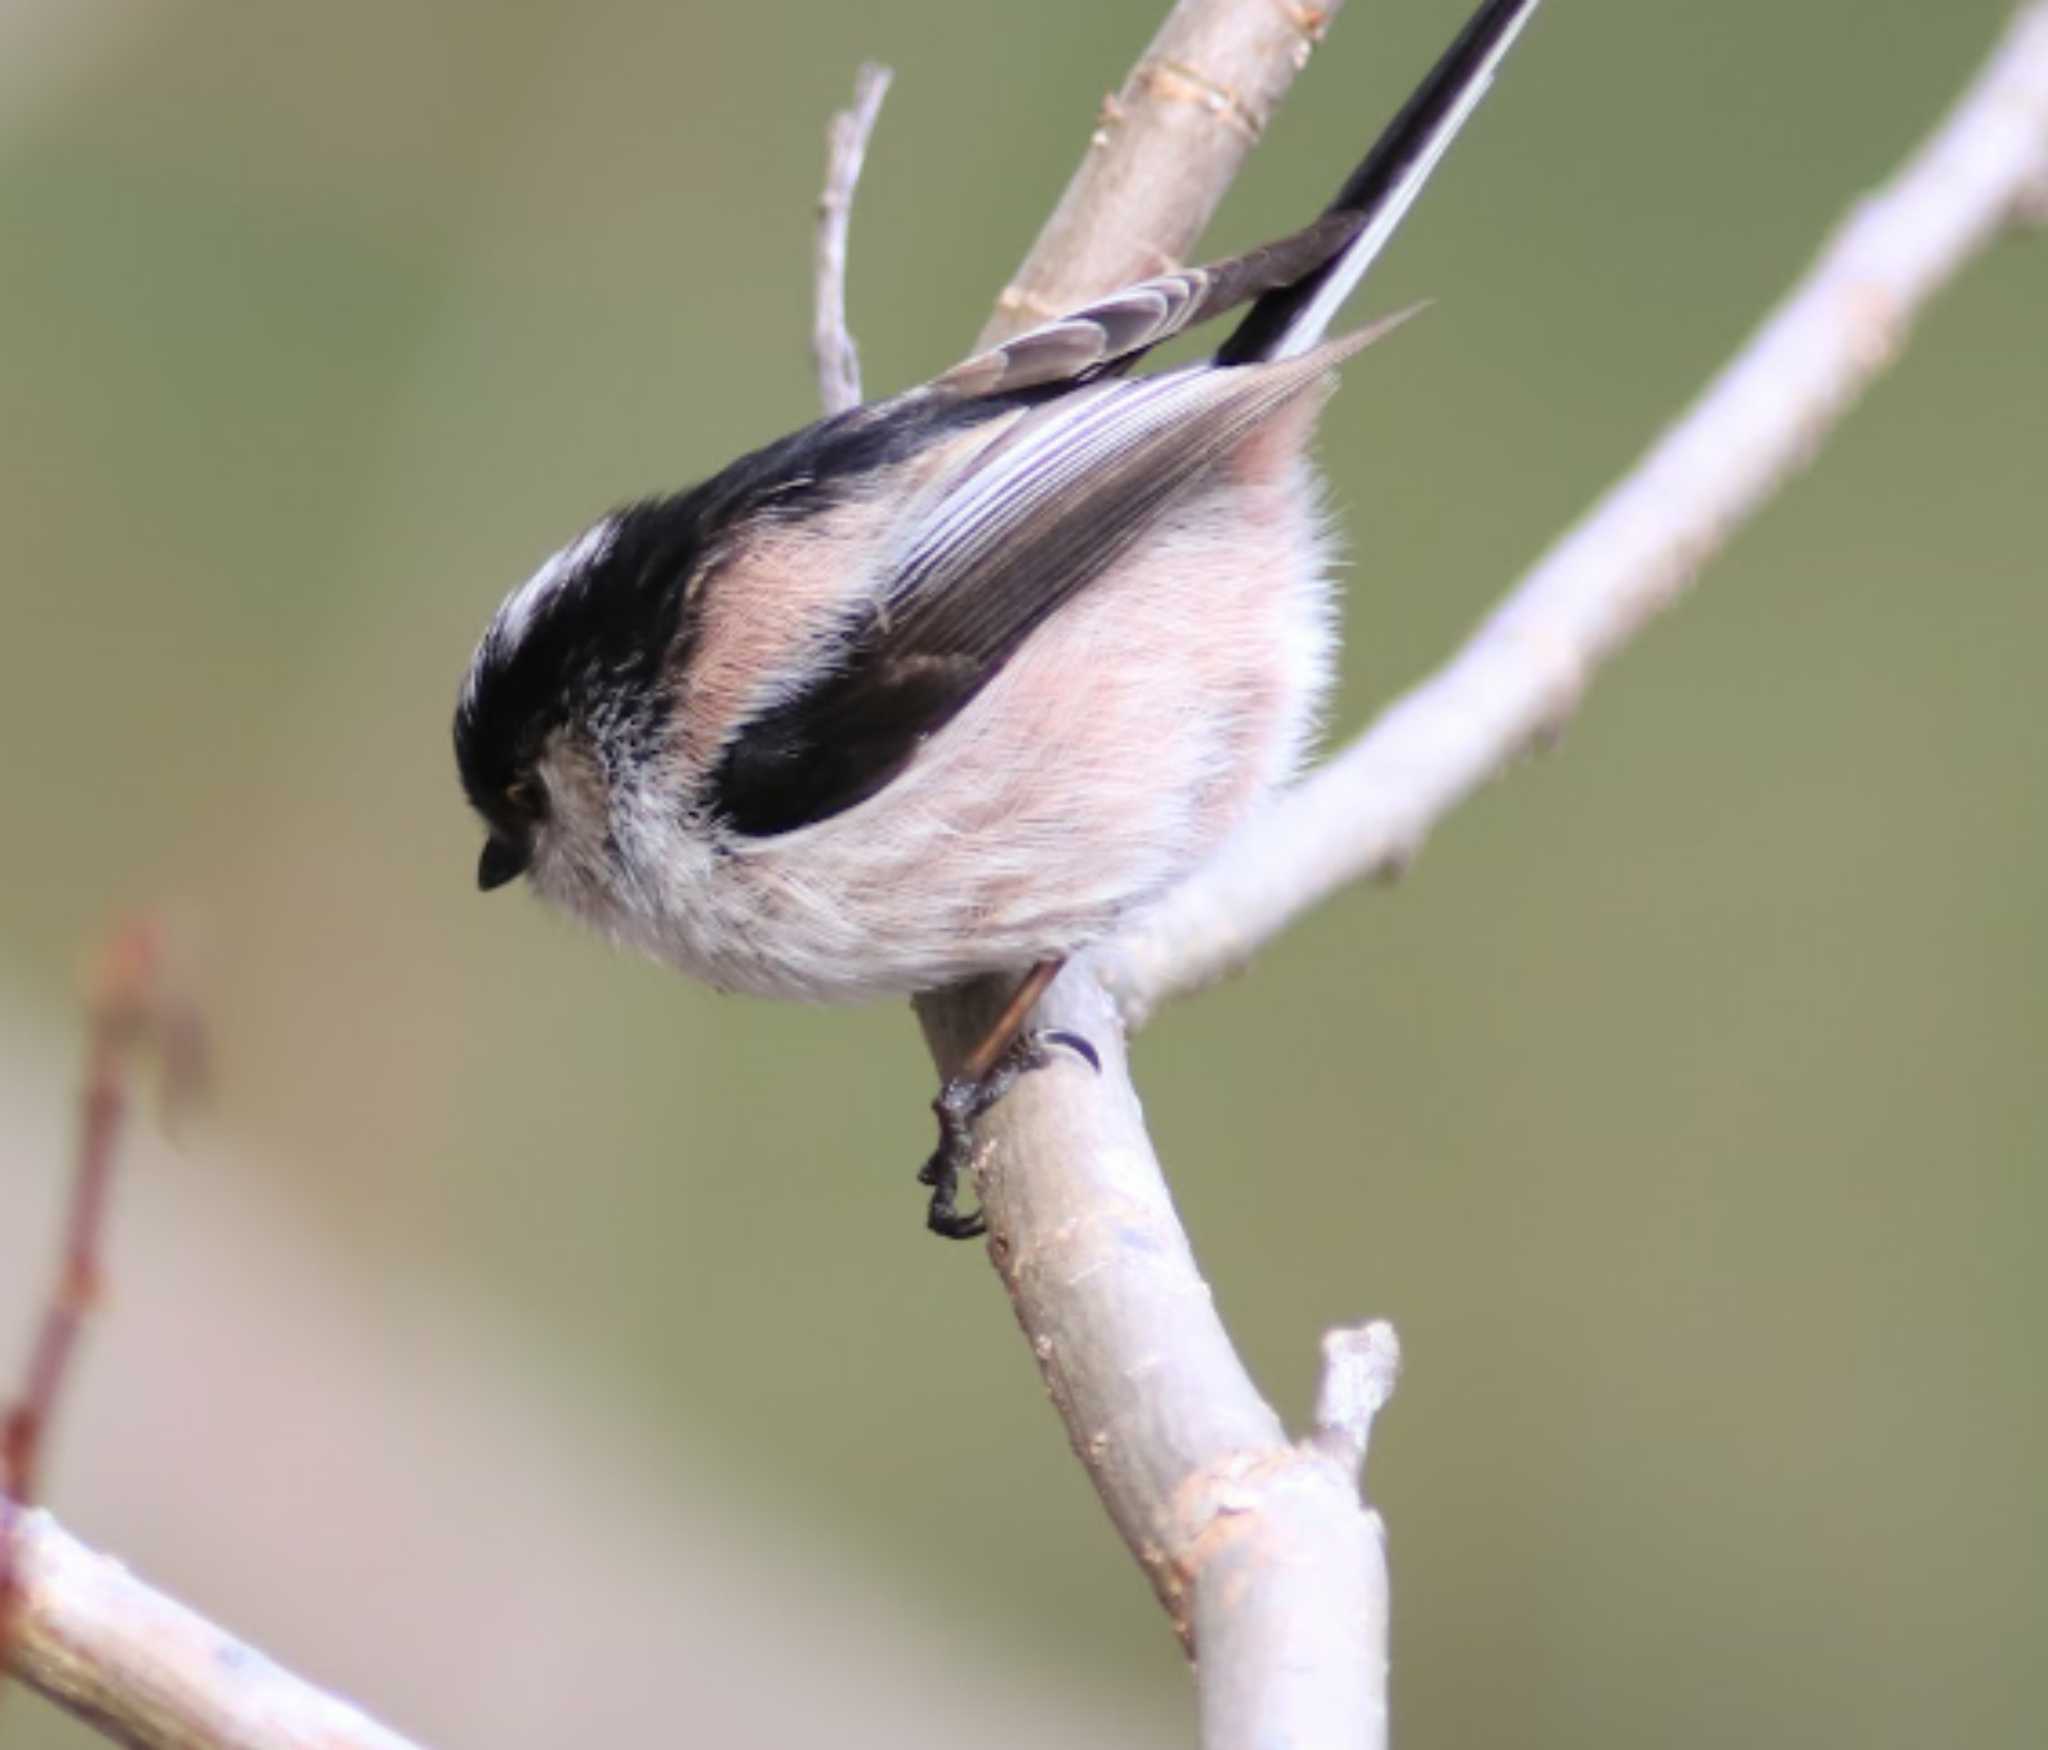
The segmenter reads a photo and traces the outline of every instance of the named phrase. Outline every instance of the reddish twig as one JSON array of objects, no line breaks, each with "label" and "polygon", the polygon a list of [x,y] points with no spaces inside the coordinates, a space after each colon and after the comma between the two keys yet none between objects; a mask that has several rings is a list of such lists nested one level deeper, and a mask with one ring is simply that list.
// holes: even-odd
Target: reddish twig
[{"label": "reddish twig", "polygon": [[153,921],[134,920],[116,929],[101,950],[87,985],[88,1035],[77,1144],[58,1275],[32,1345],[22,1387],[0,1424],[0,1670],[5,1668],[8,1637],[17,1601],[16,1534],[19,1517],[36,1501],[44,1445],[85,1323],[103,1277],[104,1237],[116,1150],[129,1103],[128,1070],[139,1047],[152,1048],[162,1064],[166,1097],[174,1100],[197,1085],[201,1062],[200,1034],[192,1010],[166,993],[161,933]]}]

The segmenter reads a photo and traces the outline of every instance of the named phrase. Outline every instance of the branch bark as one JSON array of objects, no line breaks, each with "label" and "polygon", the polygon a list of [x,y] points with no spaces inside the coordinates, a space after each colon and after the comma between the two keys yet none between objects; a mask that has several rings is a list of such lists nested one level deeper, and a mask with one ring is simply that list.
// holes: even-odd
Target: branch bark
[{"label": "branch bark", "polygon": [[58,1279],[33,1346],[23,1390],[5,1418],[0,1445],[0,1668],[122,1744],[160,1750],[242,1745],[261,1750],[406,1750],[404,1742],[350,1707],[290,1675],[199,1616],[134,1579],[120,1564],[79,1544],[33,1505],[40,1453],[103,1273],[106,1222],[134,1060],[146,1047],[158,1062],[167,1112],[188,1103],[204,1082],[206,1047],[197,1011],[165,967],[170,957],[158,925],[143,917],[116,929],[105,943],[89,979],[87,1063]]},{"label": "branch bark", "polygon": [[302,1681],[187,1608],[144,1584],[119,1563],[76,1542],[45,1512],[23,1513],[15,1529],[18,1586],[11,1668],[15,1675],[119,1744],[159,1750],[411,1750],[409,1743],[350,1705]]},{"label": "branch bark", "polygon": [[[1461,653],[1149,918],[1060,977],[1037,1012],[1040,1026],[1083,1033],[1103,1058],[1099,1076],[1072,1061],[1026,1079],[981,1123],[976,1166],[994,1260],[1078,1456],[1197,1663],[1205,1746],[1384,1744],[1387,1594],[1380,1527],[1351,1482],[1364,1426],[1331,1410],[1309,1441],[1292,1446],[1235,1355],[1175,1215],[1129,1079],[1122,1029],[1245,957],[1306,907],[1351,879],[1404,864],[1436,819],[1570,714],[1596,667],[1621,649],[1801,464],[1903,343],[1910,317],[2008,224],[2039,214],[2048,185],[2048,3],[2024,7],[1984,72],[1888,192],[1858,209],[1806,279],[1693,409],[1496,610]],[[1119,99],[1031,258],[1002,298],[984,343],[1180,258],[1257,132],[1180,157],[1187,187],[1168,199],[1142,130],[1124,130]],[[972,988],[920,998],[916,1009],[943,1073],[978,1036],[1001,993]],[[1332,1357],[1325,1403],[1341,1400],[1358,1341]],[[1160,41],[1197,11],[1221,18],[1225,5],[1178,7]],[[1158,41],[1125,89],[1145,93]],[[1236,119],[1222,103],[1208,112],[1222,130]],[[1392,1379],[1361,1390],[1376,1409]],[[1288,79],[1275,62],[1267,109]]]},{"label": "branch bark", "polygon": [[1118,92],[1105,97],[1082,162],[982,331],[976,351],[1131,282],[1176,268],[1192,247],[1344,0],[1178,0]]},{"label": "branch bark", "polygon": [[[1365,1449],[1317,1438],[1294,1444],[1236,1355],[1178,1221],[1129,1076],[1120,1018],[1099,980],[1078,965],[1058,979],[1037,1010],[1037,1024],[1086,1036],[1102,1056],[1099,1074],[1074,1061],[1025,1079],[982,1124],[977,1140],[977,1183],[989,1226],[989,1248],[1076,1452],[1196,1664],[1203,1745],[1384,1746],[1389,1601],[1382,1524],[1361,1500],[1357,1471]],[[1101,119],[1080,169],[981,336],[982,346],[1184,258],[1336,9],[1240,0],[1181,0]],[[985,983],[918,999],[917,1012],[942,1073],[953,1073],[1007,994]]]},{"label": "branch bark", "polygon": [[[1122,1023],[1234,963],[1335,886],[1409,857],[1435,820],[1572,709],[1592,672],[1692,580],[1704,560],[1783,483],[1900,347],[1913,314],[2007,225],[2048,211],[2048,2],[2034,0],[1943,127],[1886,192],[1858,210],[1799,287],[1697,405],[1490,618],[1458,657],[1291,797],[1246,841],[1131,934],[1054,984],[1039,1018],[1095,1042],[1102,1072],[1071,1062],[1027,1079],[983,1124],[977,1158],[994,1259],[1081,1460],[1198,1663],[1205,1745],[1384,1743],[1386,1577],[1379,1520],[1359,1500],[1353,1476],[1392,1378],[1391,1334],[1381,1326],[1333,1339],[1316,1431],[1292,1444],[1233,1352],[1173,1210],[1129,1077]],[[1254,0],[1183,0],[1097,131],[1088,159],[989,327],[995,337],[1181,257],[1332,12]],[[404,1750],[406,1740],[296,1678],[68,1537],[45,1513],[11,1516],[15,1598],[8,1668],[123,1743],[180,1750],[219,1745]],[[943,1068],[977,1035],[995,992],[972,989],[921,999],[918,1011]]]},{"label": "branch bark", "polygon": [[2021,9],[1997,50],[1941,125],[1885,187],[1858,204],[1796,285],[1696,401],[1606,495],[1540,559],[1445,666],[1396,702],[1360,737],[1279,802],[1260,826],[1101,954],[1096,965],[1134,1028],[1160,1004],[1238,966],[1303,911],[1351,881],[1405,870],[1438,820],[1523,752],[1552,740],[1575,710],[1594,674],[1694,583],[1707,561],[1808,461],[1868,385],[1896,359],[1920,310],[2013,222],[2038,221],[2048,181],[2048,5]]},{"label": "branch bark", "polygon": [[[1387,1600],[1382,1527],[1357,1494],[1358,1445],[1294,1444],[1238,1359],[1193,1257],[1142,1120],[1114,1007],[1098,982],[1070,968],[1039,1005],[1040,1024],[1081,1034],[1098,1048],[1100,1073],[1065,1054],[1019,1083],[983,1124],[979,1191],[990,1223],[990,1252],[1077,1455],[1197,1666],[1204,1745],[1378,1745],[1384,1742]],[[984,1033],[1007,992],[991,982],[919,1000],[919,1014],[947,1071]]]}]

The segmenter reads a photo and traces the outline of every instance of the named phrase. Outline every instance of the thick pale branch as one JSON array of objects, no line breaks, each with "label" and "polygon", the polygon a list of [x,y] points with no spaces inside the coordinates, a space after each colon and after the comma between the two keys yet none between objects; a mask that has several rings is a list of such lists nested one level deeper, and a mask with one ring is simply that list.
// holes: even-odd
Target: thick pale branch
[{"label": "thick pale branch", "polygon": [[218,1750],[225,1745],[258,1750],[410,1750],[409,1743],[347,1704],[303,1682],[193,1612],[139,1581],[119,1563],[76,1542],[45,1512],[23,1513],[15,1526],[18,1584],[11,1658],[12,1674],[121,1744],[152,1750]]},{"label": "thick pale branch", "polygon": [[[990,1251],[1075,1450],[1197,1664],[1203,1744],[1213,1747],[1274,1743],[1370,1747],[1384,1743],[1387,1595],[1381,1523],[1360,1501],[1356,1475],[1371,1414],[1392,1384],[1391,1331],[1374,1327],[1370,1361],[1342,1343],[1326,1395],[1336,1436],[1292,1444],[1235,1353],[1180,1225],[1144,1126],[1111,1000],[1093,979],[1069,971],[1039,1005],[1040,1024],[1081,1034],[1098,1047],[1100,1073],[1068,1053],[1021,1081],[985,1125],[978,1180],[991,1231]],[[950,1069],[979,1037],[1007,993],[991,984],[922,1001],[919,1010],[942,1064]]]},{"label": "thick pale branch", "polygon": [[[1292,1448],[1229,1347],[1174,1216],[1137,1109],[1117,1025],[1233,963],[1336,884],[1408,858],[1436,818],[1570,713],[1591,673],[1683,588],[1701,563],[1795,469],[1897,347],[1916,308],[2039,194],[2048,144],[2048,6],[2025,10],[1991,67],[1894,189],[1856,214],[1803,287],[1689,415],[1496,612],[1457,659],[1130,936],[1067,971],[1040,1012],[1044,1024],[1085,1033],[1104,1057],[1099,1077],[1072,1063],[1025,1082],[981,1126],[979,1166],[994,1255],[1081,1461],[1198,1659],[1205,1745],[1266,1742],[1284,1720],[1290,1743],[1383,1742],[1385,1581],[1377,1526],[1348,1481],[1392,1359],[1365,1355],[1360,1376],[1332,1383],[1316,1435]],[[990,330],[1000,334],[1184,253],[1193,237],[1145,228],[1159,202],[1135,215],[1119,206],[1115,131],[1106,130]],[[926,999],[919,1010],[941,1063],[953,1061],[993,999],[981,991]],[[1193,176],[1201,189],[1170,211],[1206,215],[1236,162],[1219,150]],[[1110,265],[1093,267],[1069,240],[1102,233]]]},{"label": "thick pale branch", "polygon": [[981,334],[983,348],[1118,287],[1180,265],[1344,0],[1179,0],[1117,93],[1105,98],[1086,155]]},{"label": "thick pale branch", "polygon": [[1195,1601],[1194,1632],[1201,1743],[1208,1750],[1286,1745],[1311,1750],[1383,1750],[1388,1738],[1388,1584],[1381,1519],[1361,1503],[1353,1476],[1341,1467],[1297,1450],[1270,1468],[1248,1468],[1230,1488],[1218,1490]]},{"label": "thick pale branch", "polygon": [[[1072,1060],[1023,1081],[980,1126],[976,1164],[993,1256],[1080,1460],[1197,1662],[1203,1743],[1212,1749],[1269,1742],[1370,1747],[1384,1743],[1387,1597],[1380,1523],[1360,1502],[1353,1471],[1313,1446],[1295,1447],[1235,1355],[1176,1216],[1130,1080],[1117,1014],[1099,984],[1072,968],[1039,1005],[1038,1023],[1091,1039],[1102,1058],[1099,1074]],[[981,338],[986,343],[1184,258],[1333,11],[1257,0],[1182,0],[1104,115],[1081,168]],[[981,987],[921,999],[918,1012],[942,1068],[955,1067],[1006,994]]]},{"label": "thick pale branch", "polygon": [[1291,793],[1235,847],[1096,959],[1132,1026],[1163,1001],[1237,966],[1305,909],[1351,880],[1404,868],[1437,821],[1522,751],[1552,735],[1572,713],[1592,675],[1691,584],[1704,564],[1807,461],[1867,385],[1895,358],[1918,311],[2048,187],[2048,5],[2029,5],[1949,117],[1888,186],[1856,207],[1807,274],[1695,404],[1527,575],[1445,667],[1392,706],[1369,730]]},{"label": "thick pale branch", "polygon": [[[1232,964],[1337,884],[1408,858],[1438,817],[1571,711],[1590,674],[1687,585],[1701,564],[1796,468],[1897,349],[1918,308],[2016,216],[2038,216],[2048,192],[2048,3],[2026,7],[1990,67],[1898,181],[1855,213],[1806,280],[1694,409],[1497,610],[1458,657],[1277,809],[1262,831],[1092,966],[1071,968],[1049,993],[1040,1018],[1095,1042],[1102,1072],[1072,1061],[1026,1081],[983,1125],[978,1158],[993,1255],[1081,1459],[1183,1635],[1199,1650],[1204,1744],[1383,1744],[1386,1588],[1378,1519],[1360,1504],[1350,1473],[1391,1377],[1391,1357],[1369,1334],[1335,1354],[1315,1435],[1293,1446],[1236,1358],[1194,1265],[1144,1129],[1107,983],[1132,1015]],[[1184,0],[1110,111],[1079,177],[1006,298],[991,333],[1007,331],[1184,255],[1330,12],[1268,0]],[[406,1741],[287,1673],[64,1534],[44,1513],[15,1514],[12,1672],[124,1743],[189,1750],[222,1744],[402,1750]],[[956,1062],[992,995],[970,990],[924,1000],[919,1009],[940,1061]]]},{"label": "thick pale branch", "polygon": [[[1284,1429],[1237,1359],[1178,1221],[1148,1138],[1113,1009],[1098,985],[1069,973],[1040,1001],[1039,1023],[1083,1035],[1098,1048],[1099,1073],[1065,1052],[1013,1089],[979,1159],[979,1189],[992,1226],[990,1248],[1060,1414],[1107,1507],[1184,1637],[1189,1631],[1188,1577],[1190,1485],[1242,1454],[1273,1453],[1286,1446]],[[950,1070],[983,1032],[1005,993],[989,984],[921,1002],[920,1010],[943,1064]]]}]

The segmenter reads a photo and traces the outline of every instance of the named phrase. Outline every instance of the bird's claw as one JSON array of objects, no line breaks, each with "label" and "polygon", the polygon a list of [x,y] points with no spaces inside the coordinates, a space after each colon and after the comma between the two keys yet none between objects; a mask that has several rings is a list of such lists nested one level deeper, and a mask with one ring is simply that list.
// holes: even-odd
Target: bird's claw
[{"label": "bird's claw", "polygon": [[933,1232],[949,1239],[968,1240],[986,1233],[986,1219],[983,1210],[961,1211],[957,1205],[961,1178],[971,1165],[974,1125],[1003,1098],[1022,1076],[1047,1064],[1051,1046],[1070,1050],[1099,1074],[1100,1056],[1087,1039],[1066,1029],[1021,1033],[984,1078],[953,1077],[944,1082],[932,1105],[939,1127],[939,1144],[918,1173],[918,1181],[931,1189],[926,1225]]}]

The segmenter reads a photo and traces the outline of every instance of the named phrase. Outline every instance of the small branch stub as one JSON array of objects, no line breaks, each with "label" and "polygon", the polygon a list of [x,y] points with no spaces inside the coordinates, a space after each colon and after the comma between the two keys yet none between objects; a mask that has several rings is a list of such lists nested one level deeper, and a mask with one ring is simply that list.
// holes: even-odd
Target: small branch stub
[{"label": "small branch stub", "polygon": [[1401,1351],[1394,1327],[1386,1321],[1374,1321],[1361,1327],[1332,1330],[1322,1338],[1323,1370],[1315,1413],[1315,1426],[1309,1445],[1362,1480],[1373,1422],[1394,1391],[1401,1367]]},{"label": "small branch stub", "polygon": [[[1412,853],[1439,817],[1569,711],[1588,678],[1686,585],[1703,560],[1786,480],[1896,348],[1913,314],[1994,236],[2048,206],[2048,2],[2032,0],[1983,75],[1891,188],[1865,206],[1711,390],[1476,634],[1461,655],[1277,808],[1249,863],[1225,858],[1128,937],[1056,983],[1040,1016],[1096,1042],[1103,1062],[1029,1078],[980,1132],[993,1251],[1052,1394],[1113,1518],[1199,1653],[1204,1745],[1216,1750],[1271,1744],[1384,1745],[1387,1587],[1380,1528],[1353,1482],[1399,1367],[1392,1330],[1381,1323],[1330,1336],[1314,1433],[1290,1446],[1231,1348],[1172,1209],[1131,1084],[1113,991],[1131,1018],[1237,960],[1338,884]],[[988,341],[1157,269],[1186,249],[1339,0],[1181,0],[1098,131],[1085,164],[991,324]],[[17,1511],[0,1552],[15,1557],[16,1636],[0,1663],[121,1743],[191,1750],[220,1744],[403,1750],[403,1741],[347,1705],[309,1688],[69,1537],[43,1512]],[[861,386],[843,305],[846,217],[887,74],[871,69],[834,140],[819,226],[817,353],[827,408],[857,405]],[[92,1278],[93,1245],[79,1245],[5,1448],[21,1495]],[[942,1061],[972,1035],[973,992],[923,998],[919,1010]],[[117,1102],[87,1099],[87,1127],[109,1136]],[[98,1232],[97,1194],[79,1230]]]}]

